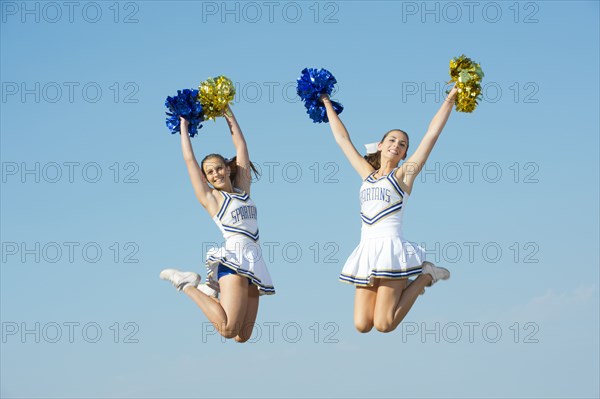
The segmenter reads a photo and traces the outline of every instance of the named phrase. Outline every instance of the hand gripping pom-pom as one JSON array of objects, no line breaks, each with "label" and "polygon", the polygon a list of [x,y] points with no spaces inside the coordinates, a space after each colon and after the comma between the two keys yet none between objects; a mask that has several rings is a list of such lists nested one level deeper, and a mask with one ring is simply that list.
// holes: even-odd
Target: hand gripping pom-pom
[{"label": "hand gripping pom-pom", "polygon": [[[307,113],[311,119],[315,123],[329,122],[327,115],[325,106],[321,102],[314,103],[316,102],[308,102],[308,100],[305,104],[306,110],[307,108]],[[336,114],[340,114],[343,110],[343,106],[339,103],[335,101],[331,101],[333,107]]]},{"label": "hand gripping pom-pom", "polygon": [[454,82],[458,90],[456,101],[456,110],[460,112],[465,112],[469,113],[474,111],[481,95],[481,80],[485,76],[479,64],[466,57],[465,54],[455,58],[450,61],[450,74],[451,78],[450,82]]},{"label": "hand gripping pom-pom", "polygon": [[216,117],[222,116],[229,105],[233,101],[235,94],[235,88],[231,80],[224,76],[219,76],[215,78],[210,78],[202,82],[199,87],[198,99],[202,103],[205,119],[216,119]]},{"label": "hand gripping pom-pom", "polygon": [[[311,119],[316,123],[329,122],[324,104],[319,99],[322,93],[329,95],[333,92],[334,86],[337,82],[335,78],[327,69],[306,68],[302,70],[301,75],[297,80],[297,93],[304,102],[304,104]],[[343,107],[339,102],[332,101],[332,105],[336,113],[339,114],[343,111]]]},{"label": "hand gripping pom-pom", "polygon": [[185,118],[189,123],[188,132],[190,137],[194,137],[202,126],[201,123],[204,120],[202,104],[197,100],[198,91],[193,89],[186,89],[182,90],[178,90],[176,96],[166,98],[165,105],[170,112],[166,112],[167,117],[166,124],[172,134],[180,132],[180,117]]}]

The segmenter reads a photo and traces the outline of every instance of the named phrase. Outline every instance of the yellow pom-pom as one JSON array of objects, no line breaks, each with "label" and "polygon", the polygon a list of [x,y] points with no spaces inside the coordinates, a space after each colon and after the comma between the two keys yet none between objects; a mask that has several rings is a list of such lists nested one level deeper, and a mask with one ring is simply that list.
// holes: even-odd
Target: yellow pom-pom
[{"label": "yellow pom-pom", "polygon": [[460,112],[473,112],[478,104],[478,100],[481,94],[481,81],[484,74],[479,64],[473,61],[464,55],[455,58],[450,61],[450,74],[451,78],[450,82],[454,82],[458,90],[456,101],[456,110]]},{"label": "yellow pom-pom", "polygon": [[198,98],[202,105],[205,120],[214,119],[217,117],[222,116],[229,104],[233,101],[235,94],[235,88],[231,80],[224,76],[219,76],[215,78],[210,78],[202,82],[199,87]]}]

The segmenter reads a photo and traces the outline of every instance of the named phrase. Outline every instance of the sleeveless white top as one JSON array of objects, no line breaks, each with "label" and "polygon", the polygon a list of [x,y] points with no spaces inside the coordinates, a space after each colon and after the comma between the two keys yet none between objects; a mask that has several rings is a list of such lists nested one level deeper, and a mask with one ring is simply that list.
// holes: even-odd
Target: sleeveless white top
[{"label": "sleeveless white top", "polygon": [[241,235],[258,242],[259,236],[259,232],[257,218],[257,210],[253,201],[247,193],[235,194],[220,191],[224,197],[224,201],[218,213],[213,218],[226,240],[232,238],[236,235]]},{"label": "sleeveless white top", "polygon": [[400,187],[394,175],[397,168],[387,175],[377,179],[373,179],[374,172],[363,181],[360,191],[360,195],[362,227],[361,236],[364,238],[393,235],[398,236],[402,236],[402,227],[403,209],[404,201],[409,196]]},{"label": "sleeveless white top", "polygon": [[213,218],[225,238],[225,244],[221,247],[208,249],[206,261],[208,280],[208,285],[219,292],[217,271],[220,265],[230,268],[240,275],[248,278],[252,284],[257,285],[260,295],[269,294],[274,294],[275,290],[263,256],[259,241],[259,232],[257,218],[257,209],[253,201],[248,194],[236,189],[236,193],[231,193],[220,191],[224,198],[223,203],[218,212]]},{"label": "sleeveless white top", "polygon": [[422,270],[422,264],[425,259],[425,251],[419,244],[402,239],[402,228],[403,208],[408,195],[402,190],[395,177],[396,168],[387,175],[377,179],[373,178],[374,172],[363,181],[360,191],[361,215],[362,222],[361,241],[348,258],[343,268],[339,278],[343,282],[359,286],[372,286],[376,278],[393,279],[401,279],[420,274]]}]

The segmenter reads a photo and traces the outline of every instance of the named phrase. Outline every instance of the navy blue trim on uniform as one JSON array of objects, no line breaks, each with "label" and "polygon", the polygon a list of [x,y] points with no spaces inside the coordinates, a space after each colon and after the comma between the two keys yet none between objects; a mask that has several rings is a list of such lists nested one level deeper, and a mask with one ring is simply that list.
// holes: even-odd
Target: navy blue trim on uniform
[{"label": "navy blue trim on uniform", "polygon": [[364,223],[371,225],[377,222],[381,219],[401,209],[403,205],[403,202],[400,202],[388,208],[387,208],[371,218],[368,217],[361,212],[360,216]]},{"label": "navy blue trim on uniform", "polygon": [[419,274],[422,274],[422,268],[420,267],[411,270],[403,271],[372,271],[368,278],[359,278],[342,274],[339,275],[339,280],[346,282],[352,283],[358,285],[369,285],[371,278],[388,278],[395,279],[407,277]]},{"label": "navy blue trim on uniform", "polygon": [[399,167],[396,167],[387,175],[382,176],[376,179],[373,178],[373,176],[377,171],[377,170],[371,173],[365,180],[371,183],[375,183],[383,179],[388,177],[396,171]]},{"label": "navy blue trim on uniform", "polygon": [[219,211],[216,216],[220,220],[223,216],[227,207],[229,204],[231,200],[231,199],[228,194],[222,191],[220,191],[222,195],[223,195],[225,199]]},{"label": "navy blue trim on uniform", "polygon": [[380,178],[376,179],[373,178],[373,175],[378,171],[374,171],[368,176],[366,180],[371,183],[374,183],[386,177],[387,176],[381,176]]},{"label": "navy blue trim on uniform", "polygon": [[400,187],[395,177],[395,172],[397,168],[393,170],[393,172],[388,175],[387,178],[393,186],[397,191],[402,198],[403,198],[405,194],[403,190]]},{"label": "navy blue trim on uniform", "polygon": [[238,194],[234,194],[228,193],[227,195],[233,198],[239,199],[239,200],[243,201],[247,201],[249,197],[250,196],[246,193],[245,193],[242,195]]}]

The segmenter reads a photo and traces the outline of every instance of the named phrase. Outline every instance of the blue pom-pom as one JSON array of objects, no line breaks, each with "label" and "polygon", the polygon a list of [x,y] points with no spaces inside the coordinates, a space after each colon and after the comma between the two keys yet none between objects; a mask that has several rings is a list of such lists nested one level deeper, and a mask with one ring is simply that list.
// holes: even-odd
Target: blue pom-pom
[{"label": "blue pom-pom", "polygon": [[194,137],[202,126],[201,123],[204,119],[202,106],[200,102],[197,98],[198,94],[198,90],[192,89],[186,89],[182,90],[178,90],[176,96],[166,98],[165,105],[170,112],[166,112],[167,117],[166,121],[166,125],[173,134],[180,132],[180,117],[184,118],[189,122],[188,131],[190,137]]},{"label": "blue pom-pom", "polygon": [[[307,112],[314,123],[329,122],[326,113],[325,105],[319,100],[320,94],[325,94],[329,95],[333,92],[334,86],[337,82],[335,78],[327,69],[306,68],[302,70],[301,75],[297,80],[297,93],[304,102]],[[343,111],[343,107],[339,102],[332,101],[333,108],[338,115]]]},{"label": "blue pom-pom", "polygon": [[[329,121],[327,115],[325,106],[319,101],[306,101],[305,106],[307,110],[307,113],[314,123],[321,123],[323,122],[328,123]],[[335,112],[339,115],[343,110],[343,106],[339,103],[335,101],[331,101],[333,107]]]},{"label": "blue pom-pom", "polygon": [[329,94],[330,96],[337,81],[333,75],[325,69],[306,68],[302,70],[301,75],[297,80],[297,92],[301,99],[305,101],[314,100],[318,100],[320,95],[324,93]]}]

